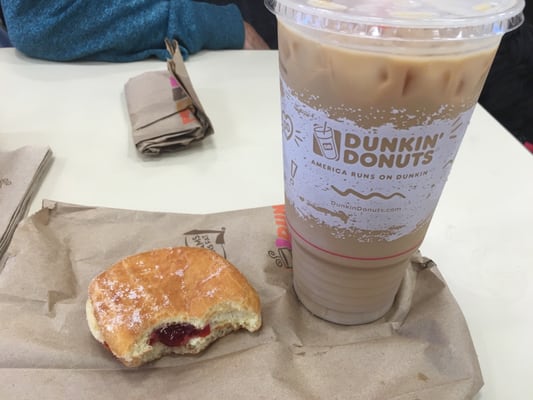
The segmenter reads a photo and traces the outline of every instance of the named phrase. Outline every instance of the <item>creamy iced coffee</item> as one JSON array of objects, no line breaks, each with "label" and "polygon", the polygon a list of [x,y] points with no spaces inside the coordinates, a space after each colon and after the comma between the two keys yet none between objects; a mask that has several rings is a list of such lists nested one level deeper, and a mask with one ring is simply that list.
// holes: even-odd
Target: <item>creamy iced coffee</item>
[{"label": "creamy iced coffee", "polygon": [[[422,242],[494,57],[499,41],[500,35],[487,35],[468,40],[427,40],[427,27],[415,32],[403,26],[391,33],[386,25],[365,26],[369,35],[333,31],[342,23],[331,24],[331,15],[318,13],[309,16],[297,9],[294,19],[280,17],[278,8],[278,18],[286,208],[287,220],[292,236],[295,290],[302,303],[313,313],[330,321],[346,324],[365,323],[381,317],[391,306],[411,256]],[[322,7],[347,13],[346,2],[315,1],[311,5],[313,10]],[[315,21],[323,17],[317,27],[309,27],[307,21]],[[372,38],[374,27],[381,40]],[[391,1],[372,1],[386,6]]]}]

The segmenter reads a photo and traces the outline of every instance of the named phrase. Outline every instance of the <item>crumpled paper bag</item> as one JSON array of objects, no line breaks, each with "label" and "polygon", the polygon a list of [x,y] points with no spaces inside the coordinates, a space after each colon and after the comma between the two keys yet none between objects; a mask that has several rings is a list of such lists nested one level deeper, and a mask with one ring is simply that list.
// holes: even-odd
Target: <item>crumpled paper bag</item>
[{"label": "crumpled paper bag", "polygon": [[182,149],[214,133],[212,125],[201,104],[195,92],[184,63],[176,41],[167,41],[167,48],[172,57],[167,62],[168,71],[151,71],[132,78],[125,84],[125,96],[132,129],[133,140],[140,153],[153,156]]},{"label": "crumpled paper bag", "polygon": [[[343,326],[330,323],[311,315],[299,302],[292,288],[291,252],[283,205],[205,215],[159,213],[88,207],[47,202],[43,209],[21,223],[15,235],[0,273],[0,351],[1,380],[0,398],[68,398],[85,399],[144,398],[249,399],[389,399],[402,400],[471,399],[483,384],[476,354],[463,315],[433,262],[418,255],[413,258],[393,307],[385,317],[373,323],[357,326]],[[165,246],[195,246],[213,249],[236,265],[258,291],[262,304],[263,326],[257,333],[238,331],[218,340],[198,356],[168,356],[138,369],[126,369],[91,336],[86,323],[84,306],[89,282],[96,274],[127,255]]]},{"label": "crumpled paper bag", "polygon": [[46,172],[52,157],[52,153],[49,147],[39,146],[25,146],[13,151],[0,151],[0,258],[8,246],[12,236],[19,221],[25,216],[31,200],[34,194],[38,188]]}]

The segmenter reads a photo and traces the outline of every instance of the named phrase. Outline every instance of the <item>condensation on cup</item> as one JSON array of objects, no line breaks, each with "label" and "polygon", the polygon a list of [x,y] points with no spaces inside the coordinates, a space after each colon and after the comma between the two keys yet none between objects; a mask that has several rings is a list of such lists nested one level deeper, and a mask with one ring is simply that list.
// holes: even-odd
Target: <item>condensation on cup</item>
[{"label": "condensation on cup", "polygon": [[503,34],[522,24],[524,0],[462,1],[342,0],[266,0],[265,5],[277,16],[278,27],[286,217],[292,238],[294,288],[302,304],[316,316],[339,324],[362,324],[382,318],[391,307],[411,257],[421,245]]}]

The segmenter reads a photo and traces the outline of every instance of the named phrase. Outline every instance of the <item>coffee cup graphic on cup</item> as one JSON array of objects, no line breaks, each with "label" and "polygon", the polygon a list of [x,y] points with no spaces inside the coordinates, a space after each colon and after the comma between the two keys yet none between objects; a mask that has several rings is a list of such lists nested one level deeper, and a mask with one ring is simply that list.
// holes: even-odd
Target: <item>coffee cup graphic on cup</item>
[{"label": "coffee cup graphic on cup", "polygon": [[334,137],[334,133],[332,128],[327,126],[327,122],[323,125],[315,124],[314,129],[314,138],[319,147],[321,154],[326,158],[330,160],[338,160],[339,155],[335,141]]}]

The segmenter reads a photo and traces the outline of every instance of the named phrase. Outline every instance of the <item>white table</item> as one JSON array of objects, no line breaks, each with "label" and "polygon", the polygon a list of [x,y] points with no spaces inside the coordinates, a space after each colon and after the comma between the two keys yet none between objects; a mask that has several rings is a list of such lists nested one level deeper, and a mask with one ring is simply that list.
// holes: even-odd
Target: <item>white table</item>
[{"label": "white table", "polygon": [[[165,63],[153,60],[126,64],[87,63],[54,63],[29,59],[13,49],[0,49],[0,148],[10,150],[26,145],[50,145],[56,158],[31,206],[31,212],[39,210],[43,198],[87,205],[169,212],[206,213],[283,203],[281,145],[277,51],[240,51],[206,52],[192,56],[186,64],[196,90],[215,128],[216,133],[197,146],[181,153],[146,161],[139,156],[132,142],[123,89],[127,79],[146,71],[165,69]],[[478,106],[422,249],[423,253],[437,262],[466,317],[479,357],[486,385],[476,399],[533,399],[533,256],[533,157],[482,108]]]}]

